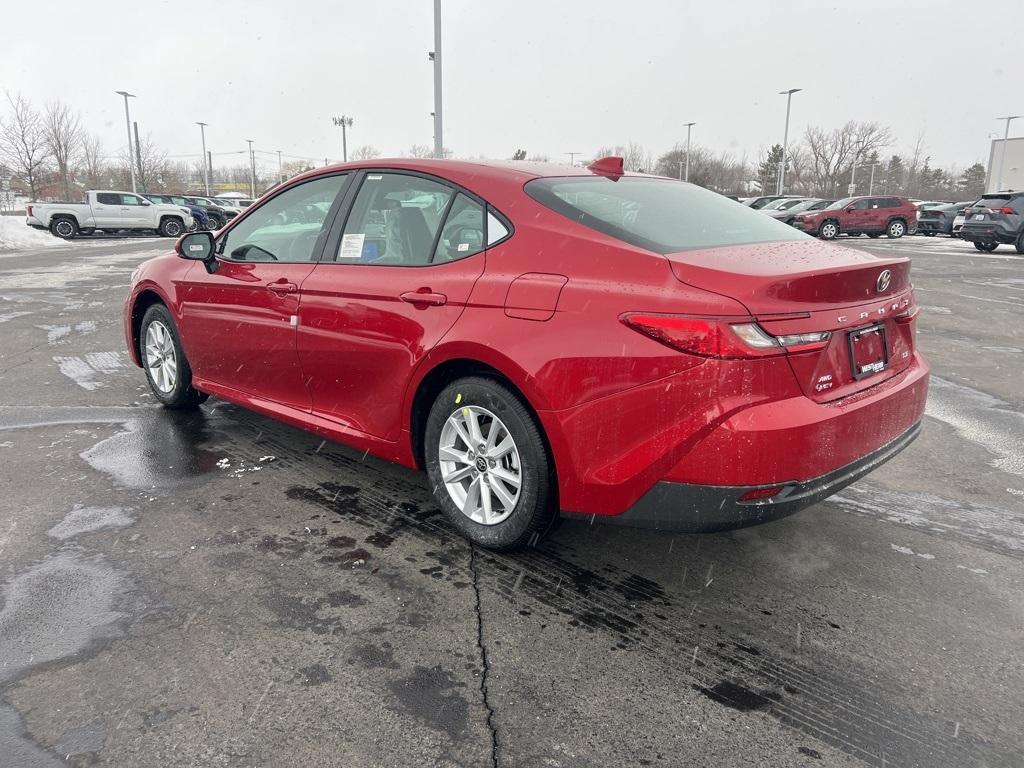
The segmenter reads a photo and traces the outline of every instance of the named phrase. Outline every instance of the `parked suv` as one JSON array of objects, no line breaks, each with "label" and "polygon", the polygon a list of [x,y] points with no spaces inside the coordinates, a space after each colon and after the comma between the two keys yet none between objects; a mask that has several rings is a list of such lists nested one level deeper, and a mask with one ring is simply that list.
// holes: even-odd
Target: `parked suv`
[{"label": "parked suv", "polygon": [[857,235],[864,234],[874,238],[884,233],[891,238],[899,238],[911,231],[916,225],[917,208],[906,198],[891,196],[842,198],[823,210],[799,214],[793,223],[796,228],[827,240],[833,239],[840,234]]},{"label": "parked suv", "polygon": [[1024,253],[1024,192],[1004,192],[986,194],[964,211],[965,219],[960,235],[963,239],[972,241],[976,249],[985,252],[994,251],[1000,243],[1013,244],[1018,253]]}]

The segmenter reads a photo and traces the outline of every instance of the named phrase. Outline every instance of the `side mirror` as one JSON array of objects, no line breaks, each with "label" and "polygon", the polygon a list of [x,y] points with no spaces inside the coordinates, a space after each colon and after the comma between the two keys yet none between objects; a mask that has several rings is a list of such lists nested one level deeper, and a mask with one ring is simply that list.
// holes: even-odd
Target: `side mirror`
[{"label": "side mirror", "polygon": [[184,235],[176,242],[175,251],[179,257],[191,260],[208,261],[214,257],[214,238],[212,233],[208,231],[199,231]]},{"label": "side mirror", "polygon": [[851,212],[854,210],[854,206],[852,205],[845,207],[845,212]]},{"label": "side mirror", "polygon": [[148,200],[143,198],[142,201],[142,205],[144,206],[148,206],[152,205],[151,201]]}]

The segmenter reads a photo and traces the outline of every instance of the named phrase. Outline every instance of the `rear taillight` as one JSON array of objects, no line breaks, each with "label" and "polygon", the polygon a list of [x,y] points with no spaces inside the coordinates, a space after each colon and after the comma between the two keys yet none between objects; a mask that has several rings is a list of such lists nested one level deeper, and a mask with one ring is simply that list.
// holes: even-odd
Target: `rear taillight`
[{"label": "rear taillight", "polygon": [[26,208],[26,215],[31,218],[32,214],[33,206],[31,205],[27,205]]},{"label": "rear taillight", "polygon": [[807,351],[824,348],[830,337],[830,332],[819,332],[778,336],[773,336],[764,331],[757,323],[743,322],[738,323],[728,318],[712,318],[671,315],[628,313],[621,318],[626,325],[673,349],[700,356],[718,358],[749,358]]},{"label": "rear taillight", "polygon": [[992,213],[1000,213],[1006,215],[1015,215],[1016,211],[1012,208],[1008,207],[1002,207],[1000,208],[992,209]]},{"label": "rear taillight", "polygon": [[759,488],[748,491],[739,497],[738,502],[742,503],[746,502],[763,501],[769,500],[781,492],[784,486],[773,486],[771,487]]}]

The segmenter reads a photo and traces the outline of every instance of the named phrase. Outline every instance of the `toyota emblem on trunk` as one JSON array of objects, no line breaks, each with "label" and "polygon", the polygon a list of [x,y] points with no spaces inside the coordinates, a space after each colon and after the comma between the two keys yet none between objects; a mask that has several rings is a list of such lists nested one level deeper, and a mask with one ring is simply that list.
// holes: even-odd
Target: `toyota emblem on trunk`
[{"label": "toyota emblem on trunk", "polygon": [[882,293],[886,291],[890,286],[892,275],[891,270],[887,269],[881,272],[877,278],[876,285],[877,292]]}]

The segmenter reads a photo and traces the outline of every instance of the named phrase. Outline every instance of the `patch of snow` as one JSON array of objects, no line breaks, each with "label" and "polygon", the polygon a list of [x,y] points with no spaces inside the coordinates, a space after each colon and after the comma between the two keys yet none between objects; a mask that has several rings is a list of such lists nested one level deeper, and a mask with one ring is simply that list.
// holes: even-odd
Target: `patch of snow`
[{"label": "patch of snow", "polygon": [[76,507],[59,523],[51,528],[47,533],[51,536],[64,540],[80,534],[111,527],[122,527],[132,524],[134,520],[125,508],[118,507]]},{"label": "patch of snow", "polygon": [[35,248],[48,248],[64,246],[68,245],[67,241],[55,237],[48,232],[37,230],[26,225],[22,217],[0,215],[0,252],[29,250]]}]

